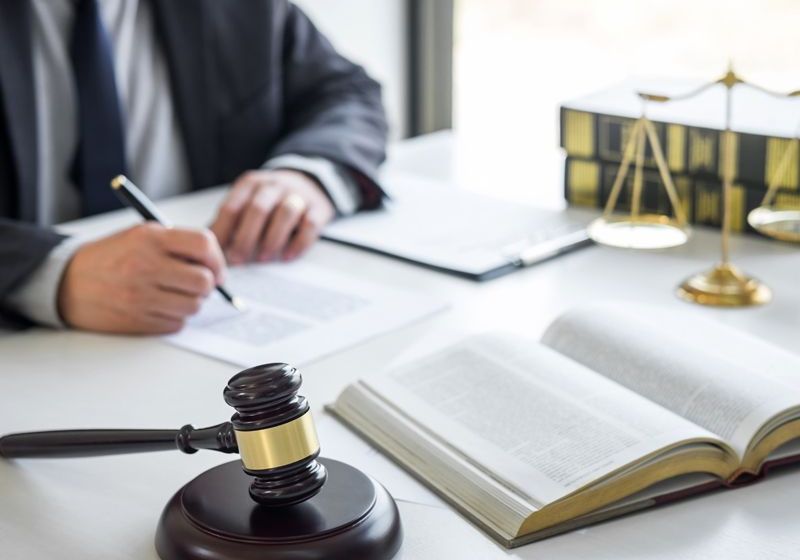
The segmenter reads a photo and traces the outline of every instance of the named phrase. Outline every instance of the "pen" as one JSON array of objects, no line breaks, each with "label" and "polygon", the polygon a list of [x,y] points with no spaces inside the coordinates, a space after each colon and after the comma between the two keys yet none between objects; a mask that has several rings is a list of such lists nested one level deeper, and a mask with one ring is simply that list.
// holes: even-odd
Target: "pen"
[{"label": "pen", "polygon": [[[160,212],[154,204],[136,185],[123,175],[118,175],[111,182],[111,187],[124,203],[134,209],[147,221],[154,221],[166,227],[171,227],[170,223]],[[243,311],[245,307],[243,300],[240,298],[231,294],[224,286],[219,285],[215,288],[221,296],[239,311]]]}]

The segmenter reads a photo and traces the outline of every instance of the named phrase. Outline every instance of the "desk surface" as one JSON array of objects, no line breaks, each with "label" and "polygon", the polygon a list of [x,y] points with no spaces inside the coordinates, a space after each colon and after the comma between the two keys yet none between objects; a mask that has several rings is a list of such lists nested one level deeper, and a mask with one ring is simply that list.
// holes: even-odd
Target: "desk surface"
[{"label": "desk surface", "polygon": [[[700,229],[685,247],[657,253],[627,252],[600,247],[589,248],[486,284],[478,284],[321,241],[306,258],[388,285],[437,293],[452,303],[448,312],[305,367],[304,390],[316,409],[333,400],[346,384],[375,369],[417,341],[454,329],[471,332],[497,328],[537,337],[561,311],[581,303],[611,300],[625,300],[685,306],[673,296],[673,287],[685,277],[712,264],[718,253],[719,235]],[[221,388],[237,368],[174,348],[155,339],[37,330],[0,337],[0,432],[77,427],[177,427],[189,421],[197,425],[214,424],[231,414],[221,398]],[[509,551],[500,548],[450,509],[403,502],[400,506],[406,533],[402,559],[476,558],[797,558],[800,550],[800,487],[796,473],[789,472],[733,492],[722,492],[641,513]],[[175,490],[205,469],[226,459],[215,454],[163,454],[76,460],[47,460],[0,463],[0,557],[7,559],[157,559],[152,542],[160,510]],[[775,302],[763,308],[742,310],[707,310],[709,316],[771,340],[795,353],[800,347],[800,293],[796,280],[800,267],[800,250],[752,237],[736,237],[731,245],[736,262],[774,288]],[[441,178],[462,176],[458,144],[446,133],[398,144],[385,173],[416,172]],[[163,209],[179,223],[206,223],[218,194],[207,192],[167,202]],[[131,213],[123,212],[68,225],[69,231],[99,233],[137,220]],[[534,180],[524,170],[516,176],[518,181]],[[491,185],[469,187],[491,192]]]}]

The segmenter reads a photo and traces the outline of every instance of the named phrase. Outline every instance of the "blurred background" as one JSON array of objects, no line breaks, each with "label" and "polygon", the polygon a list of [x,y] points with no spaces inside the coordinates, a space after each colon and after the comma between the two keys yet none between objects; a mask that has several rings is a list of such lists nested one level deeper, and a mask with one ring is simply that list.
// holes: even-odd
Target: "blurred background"
[{"label": "blurred background", "polygon": [[658,77],[709,80],[721,76],[730,60],[741,75],[764,86],[780,90],[800,89],[800,2],[789,0],[673,0],[643,2],[635,0],[353,0],[299,0],[342,51],[366,66],[383,83],[395,139],[452,127],[458,135],[459,176],[464,186],[506,197],[554,206],[561,202],[563,164],[558,147],[558,107],[561,102],[604,88],[628,77]]}]

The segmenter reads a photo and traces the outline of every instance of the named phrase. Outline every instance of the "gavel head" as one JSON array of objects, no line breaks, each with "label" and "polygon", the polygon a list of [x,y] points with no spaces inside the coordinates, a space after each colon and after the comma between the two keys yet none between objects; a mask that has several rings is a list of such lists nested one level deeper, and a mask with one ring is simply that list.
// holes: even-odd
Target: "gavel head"
[{"label": "gavel head", "polygon": [[255,478],[249,490],[252,499],[265,506],[286,506],[302,502],[318,493],[325,482],[327,475],[325,467],[317,461],[320,449],[309,406],[305,398],[297,394],[302,382],[301,374],[293,367],[283,363],[273,363],[257,366],[240,372],[230,380],[224,392],[225,401],[237,411],[231,419],[245,472]]}]

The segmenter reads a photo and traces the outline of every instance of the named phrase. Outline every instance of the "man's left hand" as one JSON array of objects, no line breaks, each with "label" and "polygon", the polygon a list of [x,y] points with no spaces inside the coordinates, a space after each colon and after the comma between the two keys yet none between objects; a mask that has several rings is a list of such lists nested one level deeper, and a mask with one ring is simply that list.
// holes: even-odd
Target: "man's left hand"
[{"label": "man's left hand", "polygon": [[335,208],[318,183],[302,172],[290,170],[262,170],[246,172],[236,180],[211,227],[225,253],[228,263],[234,265],[250,261],[291,260],[300,255],[316,241],[322,229],[335,215]]}]

